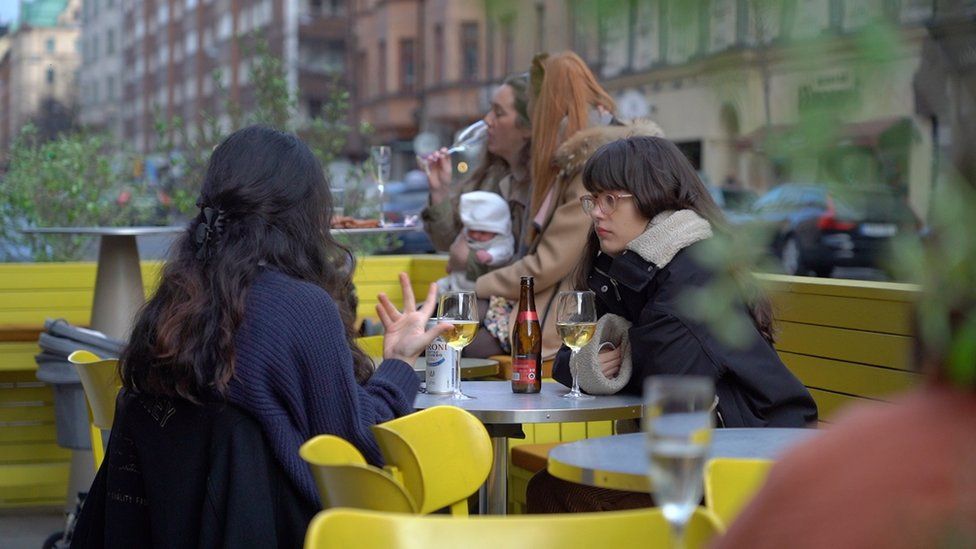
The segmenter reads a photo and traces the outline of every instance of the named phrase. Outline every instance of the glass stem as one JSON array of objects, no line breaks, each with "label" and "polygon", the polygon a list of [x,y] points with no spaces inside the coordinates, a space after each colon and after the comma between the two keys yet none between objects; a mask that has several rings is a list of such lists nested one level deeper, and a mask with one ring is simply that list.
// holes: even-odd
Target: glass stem
[{"label": "glass stem", "polygon": [[457,349],[453,349],[455,354],[454,381],[455,395],[462,395],[461,386],[461,350]]},{"label": "glass stem", "polygon": [[573,366],[575,355],[576,357],[577,352],[575,349],[571,349],[571,355],[570,364],[572,380],[572,387],[571,394],[580,394],[579,386],[578,375],[579,368]]},{"label": "glass stem", "polygon": [[685,545],[685,524],[676,524],[672,523],[669,528],[671,541],[671,549],[684,549]]}]

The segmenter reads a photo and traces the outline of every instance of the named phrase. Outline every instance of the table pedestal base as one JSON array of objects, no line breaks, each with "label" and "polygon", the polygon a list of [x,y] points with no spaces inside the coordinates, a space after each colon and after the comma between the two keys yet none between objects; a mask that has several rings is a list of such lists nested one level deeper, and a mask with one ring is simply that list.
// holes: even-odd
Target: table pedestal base
[{"label": "table pedestal base", "polygon": [[113,338],[124,340],[128,338],[135,315],[145,301],[136,237],[131,235],[102,235],[100,241],[99,253],[91,319],[91,327]]},{"label": "table pedestal base", "polygon": [[508,438],[504,436],[497,436],[491,438],[493,451],[493,464],[486,481],[479,492],[479,506],[480,514],[501,515],[507,514],[507,507],[508,453],[509,447]]}]

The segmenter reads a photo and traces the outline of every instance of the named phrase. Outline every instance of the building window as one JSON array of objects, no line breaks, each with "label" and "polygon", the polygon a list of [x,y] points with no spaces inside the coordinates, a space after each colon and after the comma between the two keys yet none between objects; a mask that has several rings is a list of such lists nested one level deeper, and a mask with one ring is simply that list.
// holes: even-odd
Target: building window
[{"label": "building window", "polygon": [[323,104],[322,100],[313,98],[308,100],[307,107],[308,105],[308,113],[309,117],[313,118],[320,117],[322,113],[323,108]]},{"label": "building window", "polygon": [[408,93],[414,91],[416,82],[415,43],[413,39],[400,39],[400,91]]},{"label": "building window", "polygon": [[380,40],[379,44],[378,53],[379,81],[379,90],[380,94],[387,94],[387,45],[385,40]]},{"label": "building window", "polygon": [[368,57],[366,51],[361,51],[356,54],[357,59],[356,66],[356,80],[357,88],[356,92],[361,101],[367,98],[368,80],[368,76],[369,74],[367,70]]},{"label": "building window", "polygon": [[46,41],[45,47],[47,52],[50,53],[54,53],[55,51],[55,39],[53,38],[48,38]]},{"label": "building window", "polygon": [[545,6],[541,1],[536,4],[536,45],[535,49],[538,53],[546,50],[545,45]]},{"label": "building window", "polygon": [[55,72],[53,68],[54,67],[48,67],[46,71],[46,83],[50,85],[53,85],[55,81]]},{"label": "building window", "polygon": [[434,26],[434,56],[433,77],[434,83],[441,83],[444,79],[444,54],[445,50],[443,25],[439,23]]},{"label": "building window", "polygon": [[113,55],[115,52],[115,34],[113,29],[109,29],[106,34],[106,55]]},{"label": "building window", "polygon": [[461,41],[462,63],[462,79],[467,81],[476,80],[478,76],[479,42],[478,37],[478,22],[467,22],[461,24]]},{"label": "building window", "polygon": [[502,74],[507,75],[512,73],[514,69],[514,56],[515,52],[514,41],[514,14],[502,18],[500,22],[500,26],[502,61]]}]

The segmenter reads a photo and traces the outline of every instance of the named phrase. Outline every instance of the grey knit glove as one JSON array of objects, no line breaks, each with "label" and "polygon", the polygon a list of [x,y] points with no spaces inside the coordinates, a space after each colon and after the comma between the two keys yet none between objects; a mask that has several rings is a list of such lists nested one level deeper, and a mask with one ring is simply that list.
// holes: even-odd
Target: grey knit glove
[{"label": "grey knit glove", "polygon": [[[572,358],[570,366],[573,371],[578,370],[579,385],[582,390],[592,395],[608,395],[617,393],[627,384],[632,374],[632,365],[628,333],[631,323],[622,317],[614,314],[606,314],[597,321],[596,331],[590,342],[586,345]],[[618,375],[614,378],[608,378],[600,371],[597,357],[602,343],[610,342],[621,351],[622,360]]]}]

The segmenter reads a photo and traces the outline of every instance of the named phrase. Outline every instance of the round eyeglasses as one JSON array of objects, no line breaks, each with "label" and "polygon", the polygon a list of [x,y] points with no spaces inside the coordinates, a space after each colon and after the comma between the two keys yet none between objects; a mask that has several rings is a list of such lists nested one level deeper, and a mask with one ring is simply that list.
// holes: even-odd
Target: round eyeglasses
[{"label": "round eyeglasses", "polygon": [[597,195],[585,195],[580,197],[580,201],[584,212],[587,214],[591,214],[595,207],[599,206],[604,215],[611,215],[616,209],[618,200],[627,198],[631,198],[635,195],[629,194],[618,194],[602,193]]}]

